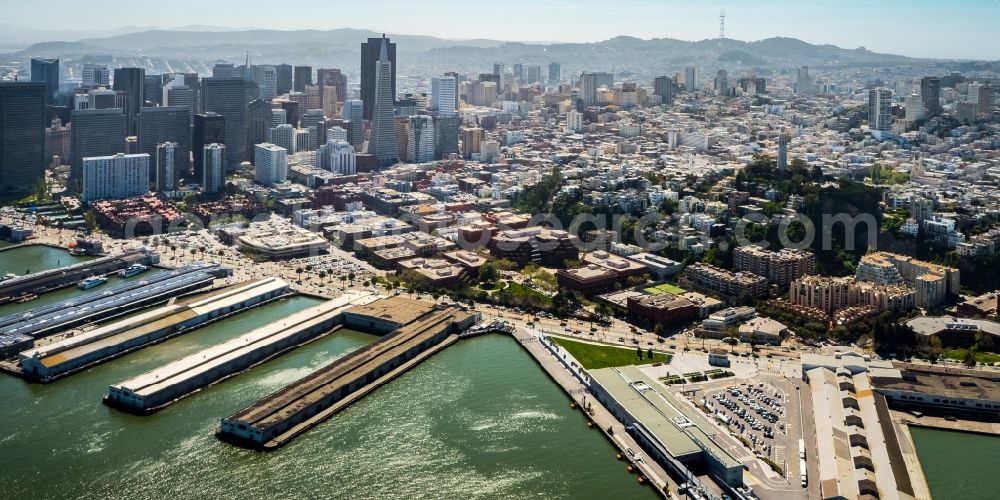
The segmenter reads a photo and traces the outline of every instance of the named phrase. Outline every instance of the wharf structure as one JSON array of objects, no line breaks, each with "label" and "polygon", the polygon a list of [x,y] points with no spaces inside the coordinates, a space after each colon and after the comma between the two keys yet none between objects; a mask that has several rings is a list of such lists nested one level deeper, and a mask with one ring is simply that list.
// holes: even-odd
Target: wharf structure
[{"label": "wharf structure", "polygon": [[140,414],[152,413],[193,392],[231,376],[329,332],[341,324],[344,311],[352,305],[366,303],[376,299],[368,292],[348,292],[339,297],[303,310],[252,331],[111,386],[103,402],[122,411]]},{"label": "wharf structure", "polygon": [[73,337],[42,347],[31,349],[20,353],[19,360],[22,376],[30,380],[47,382],[157,342],[202,326],[223,317],[246,310],[289,292],[289,284],[279,278],[268,278],[258,281],[237,285],[203,296],[149,310],[128,318],[102,326]]},{"label": "wharf structure", "polygon": [[143,250],[134,250],[115,255],[103,257],[59,268],[34,273],[0,282],[0,304],[7,303],[22,295],[35,294],[35,295],[74,284],[90,276],[101,275],[129,267],[134,264],[152,265],[159,262],[159,255]]},{"label": "wharf structure", "polygon": [[162,272],[135,281],[131,281],[109,288],[83,294],[61,302],[32,309],[26,312],[0,317],[0,337],[9,337],[19,335],[38,338],[62,332],[71,328],[103,319],[122,315],[140,308],[166,301],[181,294],[211,286],[216,278],[228,275],[232,271],[217,264],[196,263],[173,270]]},{"label": "wharf structure", "polygon": [[728,487],[735,498],[742,498],[737,489],[743,486],[743,465],[715,441],[716,429],[706,423],[697,415],[635,366],[625,366],[618,368],[605,368],[588,371],[591,378],[589,386],[594,397],[625,425],[632,437],[660,464],[675,477],[681,477],[693,484],[699,484],[696,474],[703,471],[721,485]]},{"label": "wharf structure", "polygon": [[404,310],[403,316],[410,317],[420,309],[419,316],[404,326],[396,329],[369,345],[335,361],[311,374],[267,396],[248,407],[224,419],[217,433],[220,438],[241,446],[259,449],[273,449],[281,446],[405,371],[458,339],[458,334],[480,319],[480,314],[463,311],[454,307],[433,307],[426,304],[394,297],[382,300],[368,306],[362,306],[346,313],[357,319],[367,313],[385,309]]}]

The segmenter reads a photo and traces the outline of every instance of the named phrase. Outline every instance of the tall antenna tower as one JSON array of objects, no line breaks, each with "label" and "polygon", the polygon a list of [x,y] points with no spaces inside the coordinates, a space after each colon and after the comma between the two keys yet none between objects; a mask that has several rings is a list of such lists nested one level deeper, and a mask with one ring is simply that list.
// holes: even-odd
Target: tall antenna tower
[{"label": "tall antenna tower", "polygon": [[719,17],[720,21],[720,29],[719,36],[720,40],[725,38],[725,9],[721,10],[720,11]]}]

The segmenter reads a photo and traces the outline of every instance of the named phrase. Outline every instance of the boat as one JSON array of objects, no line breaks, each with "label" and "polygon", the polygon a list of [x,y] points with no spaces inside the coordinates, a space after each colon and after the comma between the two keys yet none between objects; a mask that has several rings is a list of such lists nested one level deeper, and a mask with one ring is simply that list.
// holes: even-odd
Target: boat
[{"label": "boat", "polygon": [[13,273],[7,273],[1,276],[0,277],[0,282],[17,278],[19,276]]},{"label": "boat", "polygon": [[78,288],[82,290],[86,290],[100,285],[105,283],[109,280],[105,277],[101,276],[94,276],[85,279],[81,281],[77,284]]},{"label": "boat", "polygon": [[119,276],[123,278],[127,278],[148,271],[149,267],[137,263],[132,265],[127,268],[120,271]]},{"label": "boat", "polygon": [[38,296],[34,294],[25,294],[27,295],[22,295],[15,299],[14,300],[15,303],[25,303],[38,298]]}]

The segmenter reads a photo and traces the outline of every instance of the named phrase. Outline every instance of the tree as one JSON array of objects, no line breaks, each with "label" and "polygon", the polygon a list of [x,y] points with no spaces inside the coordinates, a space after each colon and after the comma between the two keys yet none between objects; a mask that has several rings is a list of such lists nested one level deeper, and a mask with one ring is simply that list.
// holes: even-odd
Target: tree
[{"label": "tree", "polygon": [[963,361],[966,367],[971,368],[976,367],[976,362],[975,355],[972,349],[967,350],[964,356]]},{"label": "tree", "polygon": [[479,282],[484,283],[491,283],[495,282],[498,278],[499,274],[495,265],[491,262],[486,262],[480,267],[479,272],[478,278]]},{"label": "tree", "polygon": [[652,359],[654,358],[654,354],[652,349],[650,348],[648,349],[647,350],[647,357],[648,359]]},{"label": "tree", "polygon": [[641,347],[637,345],[636,350],[636,355],[639,360],[643,359],[643,352]]},{"label": "tree", "polygon": [[663,336],[664,331],[664,327],[662,323],[657,323],[654,327],[653,332],[658,336]]},{"label": "tree", "polygon": [[298,276],[298,281],[301,282],[301,275],[303,272],[304,271],[302,267],[297,267],[295,270],[295,272]]}]

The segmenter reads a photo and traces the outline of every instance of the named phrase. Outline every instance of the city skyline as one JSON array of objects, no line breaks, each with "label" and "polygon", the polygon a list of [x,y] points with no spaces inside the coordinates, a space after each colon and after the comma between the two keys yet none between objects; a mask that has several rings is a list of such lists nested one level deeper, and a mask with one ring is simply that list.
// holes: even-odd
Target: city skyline
[{"label": "city skyline", "polygon": [[[466,6],[450,0],[422,10],[406,10],[407,16],[392,16],[407,5],[396,0],[385,2],[379,8],[365,9],[343,17],[343,3],[312,6],[315,21],[269,16],[266,9],[246,8],[246,2],[222,0],[217,7],[227,15],[199,20],[204,22],[193,25],[184,4],[197,5],[189,0],[179,0],[176,8],[158,14],[156,27],[148,25],[145,18],[128,15],[129,9],[109,9],[98,12],[79,12],[69,9],[70,1],[54,0],[52,8],[40,13],[22,4],[4,6],[9,20],[2,25],[8,33],[1,41],[7,44],[17,43],[18,31],[45,25],[46,32],[68,30],[68,35],[82,26],[117,33],[157,29],[191,28],[208,31],[232,31],[248,29],[300,30],[365,29],[399,35],[423,35],[458,41],[476,39],[541,43],[568,43],[597,42],[618,36],[632,36],[645,39],[662,38],[696,41],[719,37],[721,9],[726,11],[725,36],[730,39],[752,41],[775,37],[790,37],[816,44],[831,44],[846,48],[864,47],[873,51],[925,58],[1000,60],[1000,34],[991,28],[1000,20],[1000,3],[984,0],[965,2],[961,9],[936,2],[891,0],[874,5],[858,0],[826,2],[804,8],[789,0],[775,0],[762,5],[742,5],[719,1],[702,2],[629,0],[612,5],[554,0],[540,6],[521,0],[507,2],[509,11],[531,11],[532,16],[519,16],[517,23],[452,23],[449,8],[478,19],[489,14],[487,7]],[[61,20],[50,13],[61,11],[75,13]],[[26,34],[24,43],[43,41]],[[80,39],[94,37],[94,32],[80,33]],[[758,21],[781,18],[780,23]],[[965,35],[972,32],[980,33],[974,37]]]}]

